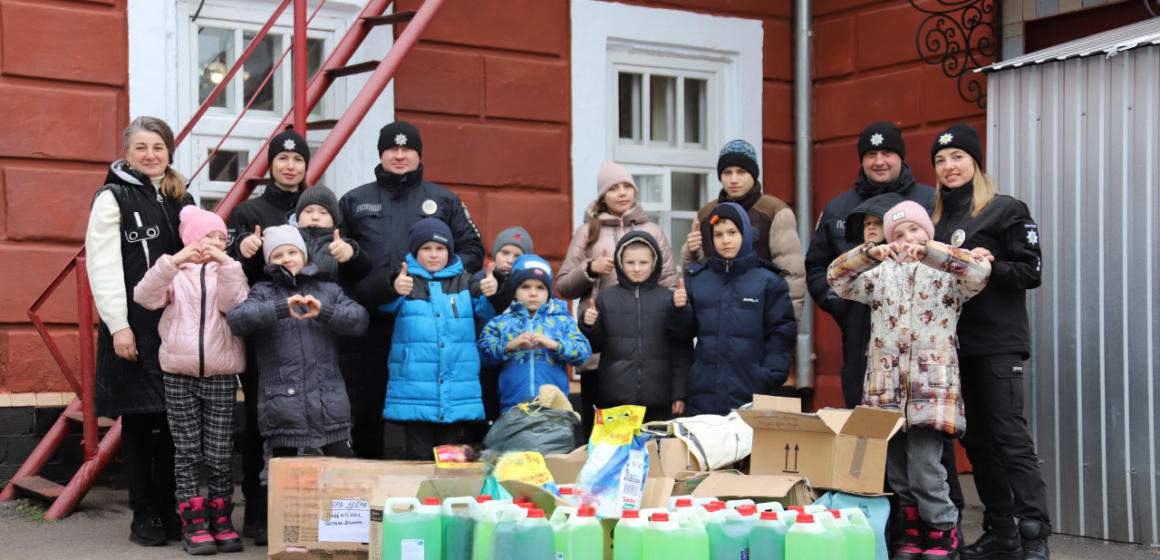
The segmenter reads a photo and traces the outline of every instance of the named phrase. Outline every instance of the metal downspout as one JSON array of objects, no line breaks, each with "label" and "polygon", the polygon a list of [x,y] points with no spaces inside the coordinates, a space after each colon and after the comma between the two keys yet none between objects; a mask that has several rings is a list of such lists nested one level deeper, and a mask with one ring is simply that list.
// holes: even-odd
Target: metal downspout
[{"label": "metal downspout", "polygon": [[[798,232],[804,254],[812,237],[811,219],[813,212],[811,208],[812,160],[812,110],[811,25],[812,17],[810,0],[795,0],[794,29],[795,44],[794,49],[795,147],[796,170],[795,179],[795,199],[798,224]],[[796,390],[803,396],[812,395],[815,386],[814,377],[813,343],[814,339],[814,306],[807,292],[801,319],[797,343],[796,376]]]}]

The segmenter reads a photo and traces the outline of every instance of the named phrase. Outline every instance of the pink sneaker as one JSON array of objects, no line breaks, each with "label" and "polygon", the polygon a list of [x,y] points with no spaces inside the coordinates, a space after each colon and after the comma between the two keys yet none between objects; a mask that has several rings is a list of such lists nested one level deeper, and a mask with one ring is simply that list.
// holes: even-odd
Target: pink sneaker
[{"label": "pink sneaker", "polygon": [[904,532],[902,538],[896,542],[897,549],[891,557],[891,560],[925,560],[923,552],[926,548],[926,538],[928,530],[926,524],[920,519],[917,507],[905,507],[905,519],[903,523]]},{"label": "pink sneaker", "polygon": [[948,531],[931,530],[927,533],[926,550],[922,552],[921,560],[956,560],[958,556],[959,541],[957,532],[957,528],[953,528]]},{"label": "pink sneaker", "polygon": [[209,532],[209,524],[206,518],[205,502],[204,498],[196,497],[178,505],[182,521],[182,541],[184,551],[192,555],[211,555],[217,553],[217,547],[214,541],[214,537]]},{"label": "pink sneaker", "polygon": [[231,519],[234,506],[231,500],[218,499],[208,502],[209,528],[215,542],[217,552],[241,552],[244,548],[243,541],[233,528]]}]

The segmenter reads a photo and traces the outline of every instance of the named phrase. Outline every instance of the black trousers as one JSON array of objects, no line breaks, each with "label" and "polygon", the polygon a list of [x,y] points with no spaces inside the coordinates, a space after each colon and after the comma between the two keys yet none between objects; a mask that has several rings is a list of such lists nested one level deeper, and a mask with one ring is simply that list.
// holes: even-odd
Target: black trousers
[{"label": "black trousers", "polygon": [[974,469],[975,481],[980,498],[985,507],[984,527],[1010,526],[1014,519],[1039,521],[1050,529],[1046,489],[1036,453],[1023,412],[1024,401],[1023,366],[1022,356],[1017,354],[960,358],[961,378],[968,430],[962,441]]},{"label": "black trousers", "polygon": [[351,441],[355,456],[364,459],[382,459],[384,455],[384,427],[383,412],[389,375],[388,364],[393,327],[391,323],[373,315],[367,331],[363,337],[337,337],[339,367],[344,379],[351,406]]},{"label": "black trousers", "polygon": [[165,413],[146,413],[121,416],[122,425],[120,455],[128,478],[129,506],[134,512],[154,508],[160,512],[176,511],[175,446]]},{"label": "black trousers", "polygon": [[259,396],[258,386],[259,376],[252,340],[247,340],[247,363],[246,372],[240,375],[241,385],[244,396],[245,421],[243,429],[241,454],[243,479],[241,486],[242,492],[247,504],[259,504],[259,508],[246,508],[246,522],[251,523],[257,519],[265,519],[265,493],[260,481],[261,473],[265,466],[264,451],[265,440],[260,433],[257,408]]},{"label": "black trousers", "polygon": [[405,459],[410,460],[434,461],[434,448],[439,446],[460,444],[464,443],[463,428],[462,423],[445,423],[412,421],[400,422],[403,426],[406,439]]}]

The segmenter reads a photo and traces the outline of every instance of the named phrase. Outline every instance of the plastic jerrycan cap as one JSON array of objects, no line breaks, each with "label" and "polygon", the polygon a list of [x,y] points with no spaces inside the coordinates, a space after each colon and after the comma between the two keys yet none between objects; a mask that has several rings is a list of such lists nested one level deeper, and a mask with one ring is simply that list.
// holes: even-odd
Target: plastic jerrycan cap
[{"label": "plastic jerrycan cap", "polygon": [[778,516],[777,512],[771,511],[761,512],[760,520],[778,520]]},{"label": "plastic jerrycan cap", "polygon": [[814,523],[814,515],[806,513],[800,513],[797,517],[797,523]]},{"label": "plastic jerrycan cap", "polygon": [[669,514],[667,513],[658,512],[658,513],[653,513],[650,520],[654,522],[666,522],[670,521]]},{"label": "plastic jerrycan cap", "polygon": [[515,498],[513,501],[514,504],[521,504],[529,502],[527,498]]},{"label": "plastic jerrycan cap", "polygon": [[538,509],[529,509],[527,517],[530,518],[545,518],[545,511]]},{"label": "plastic jerrycan cap", "polygon": [[675,507],[679,508],[688,507],[693,507],[692,499],[683,498],[685,499],[678,499],[676,502]]},{"label": "plastic jerrycan cap", "polygon": [[570,495],[575,495],[575,489],[571,487],[561,487],[559,488],[561,496]]},{"label": "plastic jerrycan cap", "polygon": [[577,511],[576,515],[579,517],[595,517],[595,509],[590,506],[581,506]]},{"label": "plastic jerrycan cap", "polygon": [[525,502],[516,504],[514,504],[523,509],[530,510],[528,511],[535,509],[535,504]]},{"label": "plastic jerrycan cap", "polygon": [[489,502],[493,500],[493,497],[490,495],[479,495],[476,499],[477,503],[483,504],[484,503]]},{"label": "plastic jerrycan cap", "polygon": [[757,511],[755,505],[743,505],[736,508],[739,514],[746,517],[755,515]]},{"label": "plastic jerrycan cap", "polygon": [[[802,506],[790,506],[786,509],[796,511],[800,514],[804,514],[806,509]],[[812,515],[811,518],[812,520]]]},{"label": "plastic jerrycan cap", "polygon": [[432,505],[436,506],[440,505],[440,500],[436,497],[429,497],[424,499],[423,505],[428,506]]},{"label": "plastic jerrycan cap", "polygon": [[621,510],[621,519],[640,519],[640,510]]}]

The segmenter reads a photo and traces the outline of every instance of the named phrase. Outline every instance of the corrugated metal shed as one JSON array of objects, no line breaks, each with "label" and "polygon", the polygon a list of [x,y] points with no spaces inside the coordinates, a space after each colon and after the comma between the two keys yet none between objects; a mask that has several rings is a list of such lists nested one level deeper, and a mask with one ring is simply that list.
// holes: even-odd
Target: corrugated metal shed
[{"label": "corrugated metal shed", "polygon": [[989,66],[987,171],[995,177],[1002,192],[1025,200],[1039,223],[1044,257],[1043,285],[1030,295],[1034,351],[1026,382],[1027,411],[1046,479],[1054,529],[1062,533],[1154,545],[1160,543],[1157,491],[1157,421],[1160,313],[1160,175],[1160,19],[1155,19]]}]

